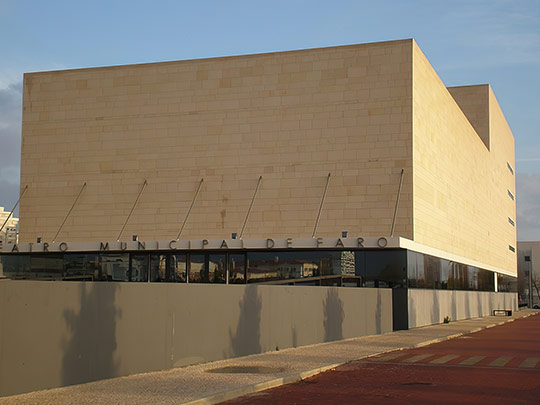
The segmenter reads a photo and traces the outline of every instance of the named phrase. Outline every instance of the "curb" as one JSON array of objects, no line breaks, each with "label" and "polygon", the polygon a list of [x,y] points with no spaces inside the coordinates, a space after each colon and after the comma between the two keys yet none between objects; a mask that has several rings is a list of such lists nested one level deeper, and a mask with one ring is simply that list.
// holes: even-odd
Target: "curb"
[{"label": "curb", "polygon": [[[294,383],[340,366],[349,362],[349,360],[344,362],[336,363],[301,372],[292,373],[281,377],[259,383],[248,385],[231,390],[218,393],[210,396],[185,403],[187,405],[209,405],[231,400],[246,395],[289,384]],[[528,314],[518,318],[513,318],[484,326],[466,332],[462,332],[434,339],[431,339],[414,345],[371,354],[366,356],[360,357],[354,360],[359,360],[398,350],[405,350],[413,348],[418,348],[445,341],[453,339],[466,335],[515,321],[515,320],[531,316],[532,314]]]},{"label": "curb", "polygon": [[259,383],[248,385],[232,390],[223,392],[204,398],[185,403],[187,405],[191,405],[214,404],[226,401],[249,394],[265,390],[300,381],[318,374],[335,368],[346,363],[338,363],[324,366],[306,371],[289,374],[283,377],[274,379]]}]

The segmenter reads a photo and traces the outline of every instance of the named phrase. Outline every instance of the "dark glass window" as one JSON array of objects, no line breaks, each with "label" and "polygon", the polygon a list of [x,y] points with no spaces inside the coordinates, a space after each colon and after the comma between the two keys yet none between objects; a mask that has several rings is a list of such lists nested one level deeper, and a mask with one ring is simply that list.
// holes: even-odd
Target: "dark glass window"
[{"label": "dark glass window", "polygon": [[167,255],[152,254],[150,257],[150,282],[167,282],[174,281],[174,276],[175,275],[171,276],[169,268],[167,266]]},{"label": "dark glass window", "polygon": [[245,254],[229,254],[229,283],[238,284],[246,283],[245,282],[246,257]]},{"label": "dark glass window", "polygon": [[441,289],[441,267],[442,263],[440,258],[429,255],[424,255],[424,266],[426,277],[426,288]]},{"label": "dark glass window", "polygon": [[512,192],[509,190],[507,190],[508,194],[509,197],[513,200],[514,200],[514,196]]},{"label": "dark glass window", "polygon": [[406,286],[407,272],[407,252],[404,250],[385,250],[376,251],[366,251],[366,285],[369,287],[402,287]]},{"label": "dark glass window", "polygon": [[105,281],[129,281],[129,253],[117,254],[99,254],[99,268],[98,279]]},{"label": "dark glass window", "polygon": [[30,255],[30,272],[34,278],[41,279],[61,279],[63,276],[63,267],[64,267],[62,254],[48,254],[44,255]]},{"label": "dark glass window", "polygon": [[208,266],[209,282],[214,283],[226,283],[226,254],[209,254],[208,259]]},{"label": "dark glass window", "polygon": [[270,252],[250,252],[247,254],[248,260],[248,283],[267,281],[288,280],[300,280],[317,277],[321,280],[321,285],[340,285],[342,276],[346,276],[355,277],[355,257],[354,252],[346,251],[298,251],[294,252],[286,251],[274,251]]},{"label": "dark glass window", "polygon": [[208,268],[205,262],[205,254],[190,254],[189,283],[208,283],[209,279]]},{"label": "dark glass window", "polygon": [[147,282],[148,280],[149,259],[149,255],[145,254],[143,255],[139,254],[135,254],[131,256],[131,265],[129,281],[140,282]]},{"label": "dark glass window", "polygon": [[494,291],[494,277],[495,273],[492,272],[487,270],[479,269],[478,272],[478,289],[482,291]]},{"label": "dark glass window", "polygon": [[100,266],[98,254],[64,254],[64,280],[76,280],[81,281],[86,280],[90,281],[99,280]]},{"label": "dark glass window", "polygon": [[171,255],[169,269],[170,267],[169,275],[173,279],[169,281],[183,282],[187,281],[187,254],[175,254]]},{"label": "dark glass window", "polygon": [[419,253],[412,251],[407,251],[407,256],[408,286],[412,288],[426,288],[426,283],[424,269],[424,264],[423,255]]},{"label": "dark glass window", "polygon": [[0,265],[2,268],[4,276],[10,278],[31,278],[30,269],[30,256],[26,255],[9,255],[0,255]]},{"label": "dark glass window", "polygon": [[507,163],[507,167],[509,171],[510,171],[513,176],[514,172],[514,171],[512,167],[508,161]]},{"label": "dark glass window", "polygon": [[499,292],[512,292],[516,293],[517,291],[517,277],[506,276],[506,275],[501,274],[497,274],[497,288]]},{"label": "dark glass window", "polygon": [[453,283],[454,281],[452,267],[452,262],[444,259],[441,259],[441,269],[440,288],[443,289],[453,289]]}]

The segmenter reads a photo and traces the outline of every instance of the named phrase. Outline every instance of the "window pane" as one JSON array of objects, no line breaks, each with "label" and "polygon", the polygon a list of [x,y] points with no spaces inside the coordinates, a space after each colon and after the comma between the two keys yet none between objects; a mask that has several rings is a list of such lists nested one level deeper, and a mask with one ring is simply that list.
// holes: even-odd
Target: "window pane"
[{"label": "window pane", "polygon": [[148,265],[149,255],[137,255],[131,255],[131,264],[130,281],[141,282],[148,282],[148,271],[149,263]]},{"label": "window pane", "polygon": [[494,277],[495,273],[486,270],[480,269],[478,274],[479,284],[479,290],[484,291],[494,291]]},{"label": "window pane", "polygon": [[433,289],[441,289],[441,260],[440,258],[424,254],[423,256],[424,262],[424,270],[426,282],[426,288]]},{"label": "window pane", "polygon": [[175,281],[168,278],[167,269],[167,255],[157,255],[155,254],[150,256],[150,282],[158,282]]},{"label": "window pane", "polygon": [[425,282],[424,265],[423,254],[411,251],[407,251],[407,262],[408,282],[408,286],[412,288],[425,288]]},{"label": "window pane", "polygon": [[385,249],[380,251],[366,251],[366,283],[369,287],[371,285],[375,287],[403,287],[406,285],[407,271],[407,252],[404,250],[389,250]]},{"label": "window pane", "polygon": [[171,275],[176,282],[186,282],[187,278],[187,254],[176,254],[171,256],[170,261],[170,271]]},{"label": "window pane", "polygon": [[449,261],[444,259],[441,259],[441,289],[453,289],[453,281],[452,262]]},{"label": "window pane", "polygon": [[99,254],[64,254],[64,280],[90,280],[88,281],[98,280],[99,270],[100,270],[99,259]]},{"label": "window pane", "polygon": [[30,257],[27,255],[0,255],[0,266],[3,271],[3,276],[10,278],[30,278]]},{"label": "window pane", "polygon": [[99,280],[112,281],[128,281],[129,277],[129,254],[125,253],[121,254],[99,254],[100,261],[99,265],[100,267],[98,277]]},{"label": "window pane", "polygon": [[59,279],[63,277],[63,255],[49,254],[44,256],[34,255],[30,256],[30,272],[33,274],[34,278],[43,278],[47,279],[51,278],[55,279]]},{"label": "window pane", "polygon": [[226,254],[210,254],[209,257],[208,267],[209,273],[209,282],[214,283],[226,283]]},{"label": "window pane", "polygon": [[240,284],[245,283],[245,270],[246,258],[245,254],[229,254],[229,282],[234,284],[238,283]]},{"label": "window pane", "polygon": [[275,251],[271,252],[248,252],[248,282],[255,282],[285,280],[297,280],[309,278],[314,278],[321,279],[321,285],[341,285],[341,280],[342,276],[347,276],[350,278],[356,278],[355,253],[348,251],[298,251],[294,252],[286,251]]},{"label": "window pane", "polygon": [[209,278],[207,266],[205,266],[205,259],[204,255],[200,254],[190,254],[190,260],[189,283],[209,283]]}]

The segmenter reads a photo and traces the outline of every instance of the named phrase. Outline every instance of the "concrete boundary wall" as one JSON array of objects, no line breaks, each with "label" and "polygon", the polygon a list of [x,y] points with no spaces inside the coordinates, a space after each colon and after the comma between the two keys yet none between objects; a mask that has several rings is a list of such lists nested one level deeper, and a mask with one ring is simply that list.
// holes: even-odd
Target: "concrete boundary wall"
[{"label": "concrete boundary wall", "polygon": [[452,321],[477,317],[486,316],[492,314],[493,309],[509,309],[514,311],[518,309],[517,298],[517,293],[504,293],[472,291],[408,289],[408,300],[409,328],[417,327],[434,324],[442,323],[447,315]]},{"label": "concrete boundary wall", "polygon": [[97,283],[0,280],[0,396],[4,396],[125,375],[171,368],[274,350],[392,331],[392,294],[390,289],[373,289],[295,286],[233,285],[198,285],[147,283]]}]

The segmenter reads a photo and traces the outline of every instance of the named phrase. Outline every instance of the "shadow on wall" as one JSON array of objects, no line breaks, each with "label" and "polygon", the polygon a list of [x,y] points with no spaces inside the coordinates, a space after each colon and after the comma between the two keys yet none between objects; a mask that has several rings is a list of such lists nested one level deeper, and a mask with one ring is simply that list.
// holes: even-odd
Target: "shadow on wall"
[{"label": "shadow on wall", "polygon": [[262,305],[262,301],[258,292],[257,286],[249,285],[245,289],[244,294],[239,304],[240,310],[238,325],[234,334],[229,329],[229,334],[230,338],[232,355],[236,357],[259,353],[262,351],[260,340],[260,326]]},{"label": "shadow on wall", "polygon": [[436,290],[432,290],[433,296],[433,302],[431,318],[431,324],[437,324],[442,322],[440,311],[439,294],[440,293]]},{"label": "shadow on wall", "polygon": [[452,309],[451,320],[456,321],[454,320],[458,320],[457,300],[457,296],[456,298],[457,293],[456,291],[452,291],[451,293],[452,301]]},{"label": "shadow on wall", "polygon": [[380,334],[382,330],[382,305],[381,294],[380,289],[377,289],[377,299],[375,316],[376,334]]},{"label": "shadow on wall", "polygon": [[62,344],[64,351],[62,366],[62,385],[69,385],[109,378],[116,376],[118,367],[114,359],[114,354],[117,346],[116,341],[116,318],[122,314],[116,309],[115,305],[116,283],[90,284],[81,282],[79,290],[80,300],[80,308],[78,313],[72,310],[66,310],[63,315],[67,326],[70,332],[70,338]]},{"label": "shadow on wall", "polygon": [[323,305],[324,313],[325,342],[339,340],[343,339],[343,330],[342,332],[344,316],[343,303],[339,297],[337,288],[329,288]]}]

